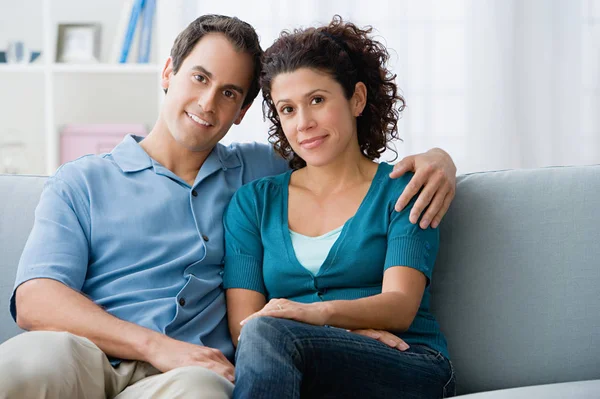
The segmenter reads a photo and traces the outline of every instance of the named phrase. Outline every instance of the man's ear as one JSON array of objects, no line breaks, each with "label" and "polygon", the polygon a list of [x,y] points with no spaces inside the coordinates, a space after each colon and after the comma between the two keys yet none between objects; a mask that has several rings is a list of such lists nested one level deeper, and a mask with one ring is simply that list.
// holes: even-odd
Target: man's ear
[{"label": "man's ear", "polygon": [[166,91],[168,88],[170,84],[170,80],[173,75],[173,64],[172,59],[173,58],[169,57],[166,62],[161,75],[161,87]]},{"label": "man's ear", "polygon": [[243,119],[246,113],[252,104],[253,103],[250,103],[242,108],[239,113],[237,118],[235,119],[234,124],[239,125]]},{"label": "man's ear", "polygon": [[356,118],[361,115],[366,105],[367,101],[367,90],[366,85],[362,82],[357,82],[355,86],[355,90],[351,100],[351,102],[353,109],[353,114]]}]

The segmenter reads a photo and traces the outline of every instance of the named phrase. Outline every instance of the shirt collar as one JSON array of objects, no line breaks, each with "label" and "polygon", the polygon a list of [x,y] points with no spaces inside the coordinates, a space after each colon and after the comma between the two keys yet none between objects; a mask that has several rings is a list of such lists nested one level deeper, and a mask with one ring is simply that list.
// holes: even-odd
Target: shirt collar
[{"label": "shirt collar", "polygon": [[[153,160],[139,144],[143,137],[132,135],[127,135],[120,144],[115,147],[111,153],[112,157],[120,168],[125,172],[137,172],[149,168],[153,166]],[[228,147],[218,143],[204,163],[199,174],[209,174],[220,168],[223,169],[241,167],[241,161],[237,152]],[[202,173],[202,169],[205,169],[206,173]]]},{"label": "shirt collar", "polygon": [[152,160],[150,157],[139,144],[143,137],[131,135],[127,135],[120,144],[115,147],[111,153],[114,160],[121,169],[125,172],[137,172],[152,167]]}]

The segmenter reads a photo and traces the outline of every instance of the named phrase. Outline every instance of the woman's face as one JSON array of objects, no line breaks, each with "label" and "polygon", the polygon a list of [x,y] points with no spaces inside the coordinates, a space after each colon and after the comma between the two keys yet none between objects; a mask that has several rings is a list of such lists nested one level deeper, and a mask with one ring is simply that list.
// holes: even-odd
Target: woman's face
[{"label": "woman's face", "polygon": [[271,96],[279,117],[283,131],[294,152],[310,166],[320,166],[328,164],[353,151],[361,152],[358,143],[356,127],[356,118],[362,111],[366,97],[366,90],[363,83],[358,83],[354,95],[349,100],[345,96],[342,86],[327,73],[309,68],[302,68],[292,72],[279,74],[273,79],[271,87]]}]

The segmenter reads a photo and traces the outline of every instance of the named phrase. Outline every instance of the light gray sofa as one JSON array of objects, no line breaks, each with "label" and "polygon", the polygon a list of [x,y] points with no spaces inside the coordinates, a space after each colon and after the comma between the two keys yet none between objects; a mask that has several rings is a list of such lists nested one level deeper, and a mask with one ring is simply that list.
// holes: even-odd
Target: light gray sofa
[{"label": "light gray sofa", "polygon": [[[457,379],[458,393],[475,398],[600,398],[600,166],[568,167],[477,173],[458,177],[457,197],[441,226],[441,246],[432,283],[433,311],[447,336]],[[0,343],[20,332],[9,315],[9,299],[20,254],[33,222],[34,210],[45,180],[41,177],[0,176]]]}]

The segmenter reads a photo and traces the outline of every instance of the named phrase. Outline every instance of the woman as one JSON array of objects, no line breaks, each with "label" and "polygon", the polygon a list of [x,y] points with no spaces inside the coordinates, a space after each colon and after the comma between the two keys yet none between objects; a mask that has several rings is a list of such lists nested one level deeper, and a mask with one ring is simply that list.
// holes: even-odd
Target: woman
[{"label": "woman", "polygon": [[224,285],[227,291],[230,331],[237,346],[235,397],[252,398],[342,397],[435,398],[454,395],[454,378],[445,339],[429,309],[429,285],[439,242],[438,230],[411,224],[408,217],[413,203],[401,212],[394,212],[394,204],[411,177],[390,180],[391,164],[374,162],[396,135],[398,115],[405,105],[385,64],[389,56],[385,47],[369,37],[371,29],[362,30],[336,16],[328,26],[285,33],[266,51],[261,78],[265,109],[273,125],[269,134],[277,152],[289,159],[293,171],[247,184],[236,193],[225,216],[226,244]]}]

